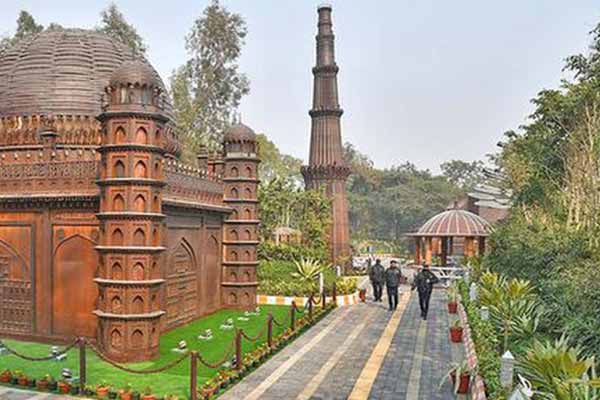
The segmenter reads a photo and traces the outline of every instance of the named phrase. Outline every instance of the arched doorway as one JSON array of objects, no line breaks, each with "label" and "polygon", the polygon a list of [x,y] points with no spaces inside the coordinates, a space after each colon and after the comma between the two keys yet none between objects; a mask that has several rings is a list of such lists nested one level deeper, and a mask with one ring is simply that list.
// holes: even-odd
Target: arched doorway
[{"label": "arched doorway", "polygon": [[205,289],[206,287],[206,308],[208,312],[211,312],[220,306],[220,299],[221,269],[219,256],[220,248],[219,243],[215,236],[212,235],[207,239],[205,264],[206,276]]},{"label": "arched doorway", "polygon": [[196,308],[198,292],[196,281],[197,276],[196,271],[197,267],[196,260],[192,247],[186,239],[182,239],[172,251],[168,267],[167,278],[167,328],[171,328],[177,326],[190,322],[196,317]]},{"label": "arched doorway", "polygon": [[52,324],[54,334],[65,336],[84,336],[91,337],[95,336],[97,324],[96,317],[93,312],[98,294],[98,290],[94,280],[95,270],[98,260],[93,241],[81,235],[74,235],[62,241],[56,248],[53,263],[53,271]]}]

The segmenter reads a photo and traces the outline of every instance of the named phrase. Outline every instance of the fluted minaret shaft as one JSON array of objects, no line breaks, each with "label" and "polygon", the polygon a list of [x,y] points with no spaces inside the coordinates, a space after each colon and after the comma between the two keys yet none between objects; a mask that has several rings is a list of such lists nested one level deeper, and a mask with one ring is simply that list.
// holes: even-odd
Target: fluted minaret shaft
[{"label": "fluted minaret shaft", "polygon": [[334,36],[332,26],[332,6],[321,6],[318,10],[318,33],[316,37],[316,65],[313,69],[314,80],[312,109],[308,112],[312,119],[309,166],[303,167],[302,171],[307,189],[319,189],[324,188],[332,200],[332,225],[330,239],[330,243],[332,250],[332,259],[336,262],[343,256],[347,255],[349,251],[349,236],[348,209],[345,183],[350,171],[344,162],[340,122],[343,111],[340,106],[338,94],[337,75],[339,69],[335,61]]},{"label": "fluted minaret shaft", "polygon": [[319,17],[318,32],[316,39],[316,65],[313,69],[314,80],[313,97],[313,107],[309,113],[312,118],[311,143],[309,165],[341,165],[343,161],[343,156],[340,123],[340,118],[343,112],[339,103],[337,79],[338,67],[335,61],[334,40],[331,15],[332,9],[328,6],[324,6],[318,9]]}]

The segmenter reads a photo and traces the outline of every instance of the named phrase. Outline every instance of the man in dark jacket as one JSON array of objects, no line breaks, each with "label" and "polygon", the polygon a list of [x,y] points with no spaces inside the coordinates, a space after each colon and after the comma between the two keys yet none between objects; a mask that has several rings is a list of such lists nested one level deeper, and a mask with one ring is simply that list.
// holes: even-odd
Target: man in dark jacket
[{"label": "man in dark jacket", "polygon": [[383,284],[385,272],[385,268],[381,264],[381,260],[377,259],[374,265],[370,267],[369,273],[369,277],[373,287],[374,297],[375,302],[381,302],[382,298]]},{"label": "man in dark jacket", "polygon": [[433,285],[439,282],[439,280],[430,270],[428,264],[424,264],[421,270],[415,277],[412,286],[412,290],[417,289],[418,293],[422,319],[426,321],[427,317],[428,311],[431,294],[433,289]]},{"label": "man in dark jacket", "polygon": [[391,260],[390,266],[385,272],[385,280],[388,298],[389,306],[389,310],[392,311],[397,308],[398,300],[398,288],[401,278],[402,274],[395,260]]}]

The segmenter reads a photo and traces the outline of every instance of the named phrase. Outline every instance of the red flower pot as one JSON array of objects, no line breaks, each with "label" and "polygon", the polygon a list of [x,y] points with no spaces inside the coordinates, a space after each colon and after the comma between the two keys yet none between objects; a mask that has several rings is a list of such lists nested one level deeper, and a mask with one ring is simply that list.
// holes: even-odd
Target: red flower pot
[{"label": "red flower pot", "polygon": [[0,376],[0,382],[4,383],[8,383],[11,381],[12,375],[10,372],[3,372]]},{"label": "red flower pot", "polygon": [[[470,376],[468,373],[465,373],[461,374],[457,392],[457,394],[467,394],[468,392],[469,387],[470,383]],[[453,371],[453,373],[451,373],[451,378],[453,386],[454,388],[456,384],[456,375]]]},{"label": "red flower pot", "polygon": [[71,387],[72,386],[68,383],[64,382],[59,382],[58,385],[58,389],[61,394],[69,394]]},{"label": "red flower pot", "polygon": [[38,380],[36,383],[37,389],[40,391],[47,391],[49,382],[46,380]]},{"label": "red flower pot", "polygon": [[456,343],[462,343],[463,329],[462,327],[452,327],[451,326],[450,331],[451,342]]},{"label": "red flower pot", "polygon": [[142,396],[142,400],[155,400],[155,395],[151,395],[153,394],[149,395],[144,395]]},{"label": "red flower pot", "polygon": [[450,314],[456,314],[457,312],[457,302],[448,302],[448,310]]},{"label": "red flower pot", "polygon": [[97,397],[102,398],[108,397],[109,387],[97,387],[96,391]]},{"label": "red flower pot", "polygon": [[119,392],[119,396],[121,400],[131,400],[132,398],[132,393],[130,392],[125,392],[124,390],[120,390]]},{"label": "red flower pot", "polygon": [[18,380],[18,384],[21,386],[28,386],[29,381],[27,377],[19,377]]},{"label": "red flower pot", "polygon": [[359,297],[361,301],[361,302],[365,302],[366,300],[366,291],[365,289],[361,289],[359,292]]}]

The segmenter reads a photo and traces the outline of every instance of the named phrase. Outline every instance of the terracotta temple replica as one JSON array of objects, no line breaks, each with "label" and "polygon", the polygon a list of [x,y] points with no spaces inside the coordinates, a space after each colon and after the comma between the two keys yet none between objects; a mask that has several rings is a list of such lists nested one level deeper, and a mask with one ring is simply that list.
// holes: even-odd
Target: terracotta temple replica
[{"label": "terracotta temple replica", "polygon": [[340,121],[343,111],[340,106],[338,95],[337,75],[339,68],[335,62],[334,37],[332,26],[332,8],[328,5],[323,5],[318,8],[318,33],[316,39],[316,65],[313,69],[314,81],[313,106],[309,113],[312,120],[312,124],[310,142],[309,165],[302,168],[302,172],[307,189],[323,189],[332,200],[332,224],[330,236],[331,257],[335,264],[350,254],[349,211],[346,190],[346,182],[351,171],[344,161],[343,152]]},{"label": "terracotta temple replica", "polygon": [[257,145],[254,131],[240,123],[225,131],[223,153],[199,154],[198,165],[186,165],[177,160],[182,148],[174,134],[175,123],[170,102],[160,77],[147,61],[135,58],[127,47],[96,31],[70,29],[44,32],[0,55],[0,334],[19,338],[51,341],[83,336],[95,339],[102,350],[116,361],[138,361],[157,357],[161,333],[223,308],[252,308],[256,302],[256,247],[258,243],[257,188]]}]

